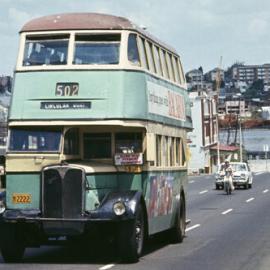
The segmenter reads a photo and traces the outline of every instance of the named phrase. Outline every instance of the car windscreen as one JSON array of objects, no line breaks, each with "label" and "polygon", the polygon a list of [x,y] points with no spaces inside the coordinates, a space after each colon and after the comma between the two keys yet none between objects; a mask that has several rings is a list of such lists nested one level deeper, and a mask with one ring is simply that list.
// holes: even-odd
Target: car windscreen
[{"label": "car windscreen", "polygon": [[246,164],[232,164],[233,171],[247,171],[247,169],[245,165]]},{"label": "car windscreen", "polygon": [[60,142],[62,131],[58,129],[46,130],[30,129],[32,130],[22,129],[11,129],[10,132],[8,150],[18,152],[59,152],[60,146]]}]

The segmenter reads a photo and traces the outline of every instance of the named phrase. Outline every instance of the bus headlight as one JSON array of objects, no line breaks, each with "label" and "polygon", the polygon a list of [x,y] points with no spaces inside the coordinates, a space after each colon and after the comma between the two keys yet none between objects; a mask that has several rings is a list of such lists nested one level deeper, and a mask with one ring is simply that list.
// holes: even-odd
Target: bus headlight
[{"label": "bus headlight", "polygon": [[0,201],[0,214],[2,214],[5,210],[6,209],[5,204],[3,201]]},{"label": "bus headlight", "polygon": [[123,215],[126,211],[126,208],[123,202],[121,201],[117,201],[119,202],[114,203],[113,208],[113,212],[114,210],[115,215],[119,216]]}]

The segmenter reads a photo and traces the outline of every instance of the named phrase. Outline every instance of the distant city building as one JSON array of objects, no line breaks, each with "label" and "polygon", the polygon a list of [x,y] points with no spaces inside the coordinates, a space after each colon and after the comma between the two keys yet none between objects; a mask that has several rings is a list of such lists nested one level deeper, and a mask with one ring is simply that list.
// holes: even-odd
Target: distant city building
[{"label": "distant city building", "polygon": [[237,81],[234,83],[234,87],[240,91],[242,93],[246,92],[246,91],[248,88],[248,84],[244,81]]},{"label": "distant city building", "polygon": [[198,91],[198,90],[203,88],[204,78],[202,70],[198,69],[194,69],[186,73],[186,78],[188,91]]},{"label": "distant city building", "polygon": [[201,83],[204,79],[202,70],[198,69],[194,69],[186,73],[186,77],[188,82]]},{"label": "distant city building", "polygon": [[219,103],[218,108],[218,113],[221,117],[226,115],[227,114],[232,114],[239,115],[242,117],[250,117],[251,115],[250,111],[249,113],[249,109],[248,105],[245,100],[226,100],[228,101],[224,101],[224,103]]},{"label": "distant city building", "polygon": [[8,108],[2,105],[0,100],[0,122],[7,122],[8,110]]},{"label": "distant city building", "polygon": [[0,104],[0,147],[3,146],[5,146],[6,142],[7,132],[7,120],[8,112],[8,108]]},{"label": "distant city building", "polygon": [[8,76],[0,76],[0,146],[1,150],[4,146],[5,149],[7,134],[7,126],[8,110],[10,102],[12,85],[12,77]]},{"label": "distant city building", "polygon": [[225,74],[224,70],[217,68],[213,68],[215,69],[211,70],[204,75],[206,81],[210,81],[213,82],[217,80],[217,77],[219,71],[220,80],[223,81],[225,80]]},{"label": "distant city building", "polygon": [[12,83],[12,77],[10,76],[0,76],[0,94],[7,93],[7,92],[11,93]]},{"label": "distant city building", "polygon": [[233,80],[245,82],[250,85],[251,84],[255,81],[260,79],[264,81],[265,84],[270,83],[270,64],[265,64],[261,65],[235,65],[232,69],[232,78]]},{"label": "distant city building", "polygon": [[190,156],[189,167],[190,173],[195,173],[204,172],[208,173],[213,172],[215,167],[217,163],[217,155],[212,155],[210,150],[212,146],[216,145],[218,137],[217,134],[218,130],[217,125],[216,97],[204,91],[197,92],[192,92],[188,94],[192,103],[191,112],[192,112],[193,126],[194,128],[192,132],[188,133],[188,139],[190,152]]},{"label": "distant city building", "polygon": [[270,106],[262,106],[261,109],[262,110],[261,113],[262,118],[266,120],[270,120]]}]

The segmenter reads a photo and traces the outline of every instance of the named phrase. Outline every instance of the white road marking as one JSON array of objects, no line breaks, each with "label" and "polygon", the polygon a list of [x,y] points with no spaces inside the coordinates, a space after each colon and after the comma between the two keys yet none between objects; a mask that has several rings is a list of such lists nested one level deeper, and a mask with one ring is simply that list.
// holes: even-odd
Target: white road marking
[{"label": "white road marking", "polygon": [[270,190],[266,189],[262,192],[265,193],[266,193]]},{"label": "white road marking", "polygon": [[194,183],[196,181],[192,180],[190,181],[188,182],[190,183]]},{"label": "white road marking", "polygon": [[107,265],[106,265],[102,267],[99,268],[99,270],[104,270],[109,269],[115,266],[114,264],[109,264]]},{"label": "white road marking", "polygon": [[188,228],[186,228],[185,232],[187,232],[191,230],[195,229],[201,226],[200,224],[195,224],[197,225],[194,225]]},{"label": "white road marking", "polygon": [[208,192],[208,190],[204,190],[200,192],[199,193],[199,194],[203,194]]},{"label": "white road marking", "polygon": [[191,219],[186,219],[186,224],[189,224],[191,221]]},{"label": "white road marking", "polygon": [[259,175],[265,173],[263,170],[262,172],[257,172],[253,174],[255,175]]},{"label": "white road marking", "polygon": [[247,200],[246,201],[247,203],[255,199],[254,198],[253,196],[252,198],[250,198]]},{"label": "white road marking", "polygon": [[228,214],[229,212],[233,211],[233,209],[229,209],[221,213],[224,215]]}]

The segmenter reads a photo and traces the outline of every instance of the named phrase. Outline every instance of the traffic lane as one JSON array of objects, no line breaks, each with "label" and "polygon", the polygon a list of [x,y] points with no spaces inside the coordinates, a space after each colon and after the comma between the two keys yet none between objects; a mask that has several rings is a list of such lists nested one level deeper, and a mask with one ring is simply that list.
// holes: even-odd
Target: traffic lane
[{"label": "traffic lane", "polygon": [[[144,257],[135,267],[131,266],[128,269],[191,269],[195,270],[199,269],[210,270],[222,269],[247,270],[255,269],[264,270],[269,269],[268,261],[269,263],[270,237],[269,223],[270,221],[270,195],[262,192],[262,196],[248,203],[244,200],[231,211],[226,214],[222,214],[222,212],[216,213],[215,218],[206,220],[200,224],[200,226],[188,232],[183,244],[179,245],[169,245],[150,254]],[[122,267],[118,265],[116,269],[127,269],[127,265]]]},{"label": "traffic lane", "polygon": [[[215,176],[214,174],[212,175],[207,175],[193,176],[189,176],[188,193],[189,197],[191,197],[195,196],[200,192],[201,192],[205,190],[210,190],[215,189]],[[268,182],[270,178],[270,174],[267,172],[261,172],[257,173],[253,173],[253,183],[255,178],[255,184],[256,186],[256,181],[258,181],[266,183]]]},{"label": "traffic lane", "polygon": [[[232,240],[232,244],[224,250],[225,255],[231,253],[231,252],[236,253],[232,262],[232,265],[228,265],[226,258],[229,260],[230,256],[221,256],[225,259],[218,263],[219,269],[270,269],[266,267],[269,261],[265,253],[268,254],[269,248],[269,241],[265,241],[264,238],[269,235],[269,195],[267,185],[269,188],[269,174],[264,177],[258,177],[256,188],[240,194],[246,196],[239,196],[237,204],[231,205],[234,208],[227,208],[232,211],[225,211],[219,214],[224,213],[231,221],[234,225],[233,229],[229,226],[225,227],[225,230],[218,231],[218,229],[224,227],[225,223],[218,225],[214,227],[210,225],[217,219],[205,219],[204,221],[200,220],[201,224],[197,231],[202,230],[203,234],[208,234],[204,230],[204,228],[211,228],[209,239],[214,236],[215,241],[215,230],[217,227],[217,231],[219,234],[220,244],[224,243],[223,236],[226,241],[229,237],[229,244]],[[258,263],[255,259],[251,264],[248,259],[254,252],[258,261],[263,258],[262,268],[258,268]],[[210,250],[210,255],[219,257],[224,253],[214,252],[219,249],[214,245],[213,250]],[[238,264],[239,268],[236,268],[235,262],[242,256],[246,257],[243,263],[246,266],[242,268],[240,261]],[[260,243],[256,247],[250,248],[249,245],[253,245],[254,241],[258,241],[258,238]],[[244,247],[244,252],[241,251],[238,255],[238,248],[241,248]],[[246,268],[247,265],[253,265],[253,264],[257,266],[255,267]],[[260,227],[262,214],[264,216],[264,220],[262,220],[262,227]],[[261,253],[256,253],[259,248],[263,250]],[[202,254],[202,257],[207,258],[207,254]],[[208,269],[205,264],[202,269]],[[219,267],[224,263],[224,268]],[[248,193],[253,193],[253,197]],[[221,217],[220,220],[226,220]],[[264,179],[268,179],[268,181],[264,181]]]},{"label": "traffic lane", "polygon": [[201,194],[197,191],[197,196],[189,197],[188,195],[187,204],[187,213],[188,219],[191,219],[191,224],[193,225],[198,223],[203,222],[214,217],[218,213],[227,211],[241,205],[244,200],[249,202],[261,196],[265,193],[269,193],[270,187],[269,174],[264,175],[259,175],[254,177],[254,184],[252,189],[244,190],[246,189],[237,189],[230,195],[226,195],[223,190],[209,190],[209,192],[205,194]]},{"label": "traffic lane", "polygon": [[[231,211],[224,215],[220,214],[216,219],[206,220],[198,229],[193,231],[192,237],[200,239],[208,243],[204,250],[202,249],[195,253],[194,257],[196,261],[195,266],[199,265],[203,269],[217,269],[213,266],[218,266],[218,269],[270,269],[265,267],[267,264],[270,245],[269,236],[270,236],[269,229],[270,214],[269,207],[270,200],[268,194],[265,194],[248,203],[244,200]],[[190,269],[200,269],[195,267],[193,267]]]},{"label": "traffic lane", "polygon": [[23,259],[22,263],[18,264],[8,264],[4,263],[2,257],[1,259],[0,270],[2,266],[3,268],[12,266],[11,269],[48,269],[52,270],[73,269],[82,269],[95,270],[111,264],[117,260],[116,252],[117,251],[111,241],[106,240],[98,238],[94,240],[93,239],[89,240],[88,244],[79,244],[59,246],[42,246],[39,248],[27,248]]},{"label": "traffic lane", "polygon": [[196,193],[207,189],[214,189],[215,179],[214,175],[202,175],[200,176],[189,176],[188,191],[189,196],[192,196],[198,194]]},{"label": "traffic lane", "polygon": [[[191,191],[190,185],[188,186],[187,199],[191,204],[192,205],[196,204],[200,205],[201,204],[205,201],[211,201],[211,200],[216,198],[217,197],[212,195],[217,194],[223,195],[225,194],[223,190],[216,190],[213,182],[213,186],[207,177],[206,179],[202,178],[201,178],[200,182],[203,182],[204,184],[203,186],[199,185],[198,186],[196,181],[194,183]],[[268,173],[258,175],[254,175],[252,188],[246,190],[241,187],[242,188],[238,188],[232,193],[234,194],[238,194],[236,193],[242,194],[242,192],[250,194],[256,193],[257,192],[264,188],[266,189],[270,187],[270,174]],[[209,196],[213,196],[209,198],[208,199]]]}]

